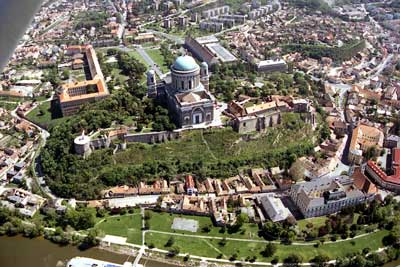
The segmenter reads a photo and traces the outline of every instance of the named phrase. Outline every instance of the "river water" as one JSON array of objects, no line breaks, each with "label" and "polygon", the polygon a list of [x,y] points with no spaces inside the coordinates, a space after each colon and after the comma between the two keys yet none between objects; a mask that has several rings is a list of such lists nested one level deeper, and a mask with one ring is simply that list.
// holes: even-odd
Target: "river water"
[{"label": "river water", "polygon": [[[70,246],[60,246],[52,243],[42,238],[30,239],[18,236],[14,237],[8,237],[4,236],[0,238],[0,267],[65,267],[68,260],[77,256],[94,258],[115,263],[122,264],[129,259],[132,263],[134,258],[125,255],[117,254],[95,248],[90,249],[83,251],[78,250],[76,247]],[[173,267],[173,265],[169,265],[153,261],[143,260],[141,263],[148,267]]]}]

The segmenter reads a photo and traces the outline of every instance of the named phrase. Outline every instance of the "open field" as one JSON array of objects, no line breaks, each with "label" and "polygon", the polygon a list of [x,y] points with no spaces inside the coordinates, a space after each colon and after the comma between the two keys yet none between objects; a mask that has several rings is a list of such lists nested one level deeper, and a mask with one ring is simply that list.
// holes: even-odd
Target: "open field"
[{"label": "open field", "polygon": [[14,110],[17,106],[19,104],[15,103],[1,102],[0,103],[0,108],[3,108],[7,110]]},{"label": "open field", "polygon": [[[234,241],[228,240],[225,245],[220,245],[220,240],[215,239],[205,239],[181,236],[174,236],[174,245],[179,247],[181,253],[186,253],[199,256],[212,257],[218,257],[221,253],[225,259],[229,259],[232,255],[236,253],[239,259],[243,260],[247,257],[251,257],[256,256],[258,261],[271,261],[276,255],[281,261],[291,254],[297,254],[302,256],[305,263],[317,255],[322,253],[328,256],[332,259],[339,257],[345,256],[351,253],[358,252],[367,247],[373,250],[379,249],[382,245],[382,239],[387,233],[386,229],[363,237],[358,238],[352,241],[346,241],[324,244],[317,248],[312,245],[289,245],[277,244],[277,251],[273,257],[268,258],[263,257],[260,253],[265,247],[266,243],[260,243],[244,241]],[[170,237],[168,234],[152,233],[146,233],[146,241],[147,245],[153,245],[158,248],[163,249],[169,249],[165,245]]]},{"label": "open field", "polygon": [[[150,224],[150,230],[163,231],[167,232],[182,233],[208,236],[227,237],[231,238],[252,239],[263,240],[258,235],[258,225],[249,223],[243,225],[242,230],[241,230],[236,233],[230,233],[226,230],[225,232],[220,232],[222,228],[213,226],[211,218],[206,216],[201,216],[181,215],[173,214],[162,212],[157,212],[149,211],[151,215]],[[175,230],[171,229],[174,218],[183,218],[197,220],[199,223],[199,230],[195,233],[184,231]],[[211,232],[203,232],[202,229],[205,226],[211,226]]]},{"label": "open field", "polygon": [[163,73],[165,73],[169,71],[169,66],[166,65],[164,59],[163,55],[161,54],[161,50],[159,49],[147,49],[146,51],[147,53],[159,67]]},{"label": "open field", "polygon": [[112,73],[112,74],[115,78],[115,80],[117,80],[119,84],[124,84],[129,78],[126,76],[120,73],[123,71],[119,69],[114,68],[116,69],[113,69],[111,73]]},{"label": "open field", "polygon": [[23,97],[7,96],[0,96],[0,100],[13,102],[20,103],[21,103],[32,98],[27,97]]},{"label": "open field", "polygon": [[148,68],[149,68],[149,65],[147,63],[143,58],[136,50],[133,50],[128,53],[129,55],[134,57],[137,60]]},{"label": "open field", "polygon": [[301,230],[306,230],[307,228],[307,224],[311,223],[312,224],[314,228],[318,228],[321,226],[325,225],[326,220],[329,219],[325,216],[321,216],[323,217],[318,217],[305,219],[297,221],[298,228]]},{"label": "open field", "polygon": [[96,224],[95,228],[102,230],[106,235],[114,235],[118,236],[127,237],[127,242],[137,244],[141,244],[142,240],[141,227],[142,227],[141,216],[139,212],[133,214],[129,214],[121,216],[116,216],[108,217]]},{"label": "open field", "polygon": [[32,121],[43,126],[50,126],[56,124],[61,123],[67,119],[67,118],[60,117],[62,118],[55,118],[54,115],[54,111],[51,110],[51,102],[50,101],[46,102],[45,102],[38,106],[30,112],[28,113],[27,118]]},{"label": "open field", "polygon": [[[265,257],[260,254],[265,248],[267,241],[257,236],[258,228],[257,224],[246,224],[241,228],[245,230],[236,233],[220,232],[221,228],[213,226],[210,217],[172,214],[163,212],[146,211],[150,213],[149,226],[149,231],[145,235],[145,242],[147,246],[168,250],[174,247],[178,247],[181,253],[199,256],[229,259],[233,254],[237,254],[237,259],[244,260],[248,258],[256,257],[258,261],[270,262],[274,257],[278,257],[281,262],[287,257],[292,254],[296,254],[302,257],[304,262],[308,262],[316,256],[322,254],[329,256],[332,259],[345,256],[352,253],[359,252],[366,248],[374,251],[382,247],[382,239],[388,234],[388,230],[382,230],[363,236],[357,237],[351,240],[343,240],[339,239],[335,242],[327,241],[316,247],[315,241],[294,243],[290,245],[282,244],[275,241],[277,248],[277,252],[271,257]],[[137,209],[134,214],[107,217],[97,222],[95,228],[102,230],[106,234],[127,237],[127,242],[135,244],[141,244],[142,239],[141,220],[141,215]],[[198,221],[199,227],[197,232],[180,231],[171,229],[174,218],[184,218]],[[306,222],[312,222],[315,226],[325,221],[326,217],[321,217],[298,222],[301,227],[305,227]],[[211,231],[206,233],[201,230],[205,226],[210,226]],[[167,245],[168,241],[173,236],[173,243],[171,246]],[[223,237],[228,239],[221,243]]]}]

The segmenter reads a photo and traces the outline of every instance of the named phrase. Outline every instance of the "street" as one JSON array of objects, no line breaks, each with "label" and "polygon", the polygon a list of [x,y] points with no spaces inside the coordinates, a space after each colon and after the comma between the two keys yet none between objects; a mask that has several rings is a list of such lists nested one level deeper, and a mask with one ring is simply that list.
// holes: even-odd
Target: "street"
[{"label": "street", "polygon": [[159,67],[141,46],[137,46],[136,50],[140,55],[146,62],[156,73],[161,79],[165,76]]}]

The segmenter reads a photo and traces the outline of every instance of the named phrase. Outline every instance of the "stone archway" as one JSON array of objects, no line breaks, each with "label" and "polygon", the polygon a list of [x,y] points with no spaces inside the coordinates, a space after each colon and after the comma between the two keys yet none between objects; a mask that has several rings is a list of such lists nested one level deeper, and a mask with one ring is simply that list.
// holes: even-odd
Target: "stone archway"
[{"label": "stone archway", "polygon": [[192,111],[192,124],[198,124],[203,123],[205,118],[204,113],[204,112],[201,108],[197,108]]}]

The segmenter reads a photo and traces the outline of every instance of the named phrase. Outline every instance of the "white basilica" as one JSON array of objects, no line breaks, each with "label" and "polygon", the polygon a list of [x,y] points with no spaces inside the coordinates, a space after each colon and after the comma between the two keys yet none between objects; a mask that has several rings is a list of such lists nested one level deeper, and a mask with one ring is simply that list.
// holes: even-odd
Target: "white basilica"
[{"label": "white basilica", "polygon": [[177,58],[171,67],[171,75],[166,77],[161,83],[157,83],[155,72],[151,69],[147,74],[148,97],[156,97],[166,102],[170,111],[174,114],[174,119],[178,127],[182,127],[205,123],[211,123],[214,118],[214,104],[215,100],[208,90],[209,88],[209,76],[208,65],[204,61],[200,67],[191,56],[184,55]]}]

